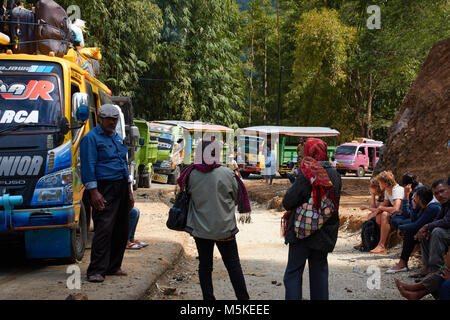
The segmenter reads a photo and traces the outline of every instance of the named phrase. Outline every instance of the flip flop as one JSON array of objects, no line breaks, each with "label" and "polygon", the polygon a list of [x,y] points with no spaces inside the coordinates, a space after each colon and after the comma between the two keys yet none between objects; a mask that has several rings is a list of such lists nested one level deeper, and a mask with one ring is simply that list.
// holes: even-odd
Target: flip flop
[{"label": "flip flop", "polygon": [[133,243],[133,244],[129,246],[127,244],[126,249],[132,250],[136,250],[141,249],[141,246],[139,244],[135,243]]},{"label": "flip flop", "polygon": [[370,253],[375,254],[385,254],[387,253],[387,249],[374,249],[370,251]]},{"label": "flip flop", "polygon": [[404,267],[404,268],[396,270],[392,268],[387,269],[385,273],[388,274],[394,274],[400,272],[404,272],[409,271],[409,268],[408,267]]},{"label": "flip flop", "polygon": [[135,243],[141,246],[142,247],[146,247],[149,245],[145,242],[136,240]]}]

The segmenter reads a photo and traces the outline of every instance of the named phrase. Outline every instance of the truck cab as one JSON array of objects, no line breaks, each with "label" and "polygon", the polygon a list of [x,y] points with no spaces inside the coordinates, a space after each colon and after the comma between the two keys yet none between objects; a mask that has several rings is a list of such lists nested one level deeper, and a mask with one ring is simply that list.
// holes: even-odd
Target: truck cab
[{"label": "truck cab", "polygon": [[87,71],[68,59],[42,55],[14,54],[9,51],[0,55],[0,244],[6,247],[17,239],[25,245],[26,258],[67,258],[74,262],[83,258],[87,237],[89,214],[85,208],[84,189],[80,176],[79,145],[84,135],[96,125],[98,107],[102,104],[110,102],[111,91]]}]

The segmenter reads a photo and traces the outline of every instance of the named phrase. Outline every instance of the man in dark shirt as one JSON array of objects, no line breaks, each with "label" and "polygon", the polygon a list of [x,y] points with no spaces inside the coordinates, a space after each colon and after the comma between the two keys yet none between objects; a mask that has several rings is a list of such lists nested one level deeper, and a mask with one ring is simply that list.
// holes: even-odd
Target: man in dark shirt
[{"label": "man in dark shirt", "polygon": [[91,249],[91,260],[87,272],[88,282],[103,282],[105,275],[126,275],[121,266],[128,236],[129,213],[134,204],[132,189],[127,163],[127,147],[115,130],[118,122],[119,110],[115,105],[106,104],[100,107],[98,115],[99,124],[83,137],[80,148],[81,170],[82,181],[89,193],[91,203],[93,207],[93,218],[95,231]]},{"label": "man in dark shirt", "polygon": [[423,226],[416,235],[416,239],[421,240],[421,244],[422,258],[425,268],[417,277],[423,276],[436,271],[444,264],[444,258],[443,258],[450,243],[450,188],[447,181],[443,180],[440,180],[433,183],[432,188],[434,196],[441,204],[441,210],[433,221]]}]

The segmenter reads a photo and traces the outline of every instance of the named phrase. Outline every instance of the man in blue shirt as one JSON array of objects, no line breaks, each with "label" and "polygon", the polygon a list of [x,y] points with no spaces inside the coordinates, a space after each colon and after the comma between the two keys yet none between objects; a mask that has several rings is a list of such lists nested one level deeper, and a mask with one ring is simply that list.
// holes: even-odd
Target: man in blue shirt
[{"label": "man in blue shirt", "polygon": [[93,210],[92,216],[95,230],[91,248],[91,260],[87,272],[88,282],[103,282],[105,275],[126,275],[121,266],[128,237],[129,212],[134,205],[131,182],[127,164],[127,146],[115,131],[118,122],[119,112],[116,106],[109,104],[105,104],[100,107],[98,115],[99,124],[83,137],[80,147],[81,173],[81,179],[87,190]]}]

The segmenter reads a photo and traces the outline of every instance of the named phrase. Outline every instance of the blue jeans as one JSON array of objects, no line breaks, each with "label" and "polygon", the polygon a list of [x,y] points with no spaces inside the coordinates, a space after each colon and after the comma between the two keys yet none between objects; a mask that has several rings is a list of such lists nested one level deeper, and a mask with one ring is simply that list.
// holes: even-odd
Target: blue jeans
[{"label": "blue jeans", "polygon": [[441,285],[438,292],[438,299],[441,300],[450,300],[450,280],[445,280]]},{"label": "blue jeans", "polygon": [[131,241],[135,239],[134,238],[135,232],[140,215],[140,212],[138,208],[134,207],[133,208],[130,212],[129,216],[130,216],[128,239],[129,242],[133,242]]},{"label": "blue jeans", "polygon": [[300,243],[290,244],[289,249],[288,260],[283,280],[285,288],[285,300],[302,300],[302,280],[304,268],[307,260],[308,260],[309,269],[310,291],[310,296],[311,300],[329,300],[328,283],[328,271],[327,252],[320,251],[311,249]]},{"label": "blue jeans", "polygon": [[390,219],[390,223],[392,230],[398,230],[398,227],[401,225],[411,223],[411,219],[410,218],[406,218],[400,215],[401,216],[395,216],[395,217]]}]

